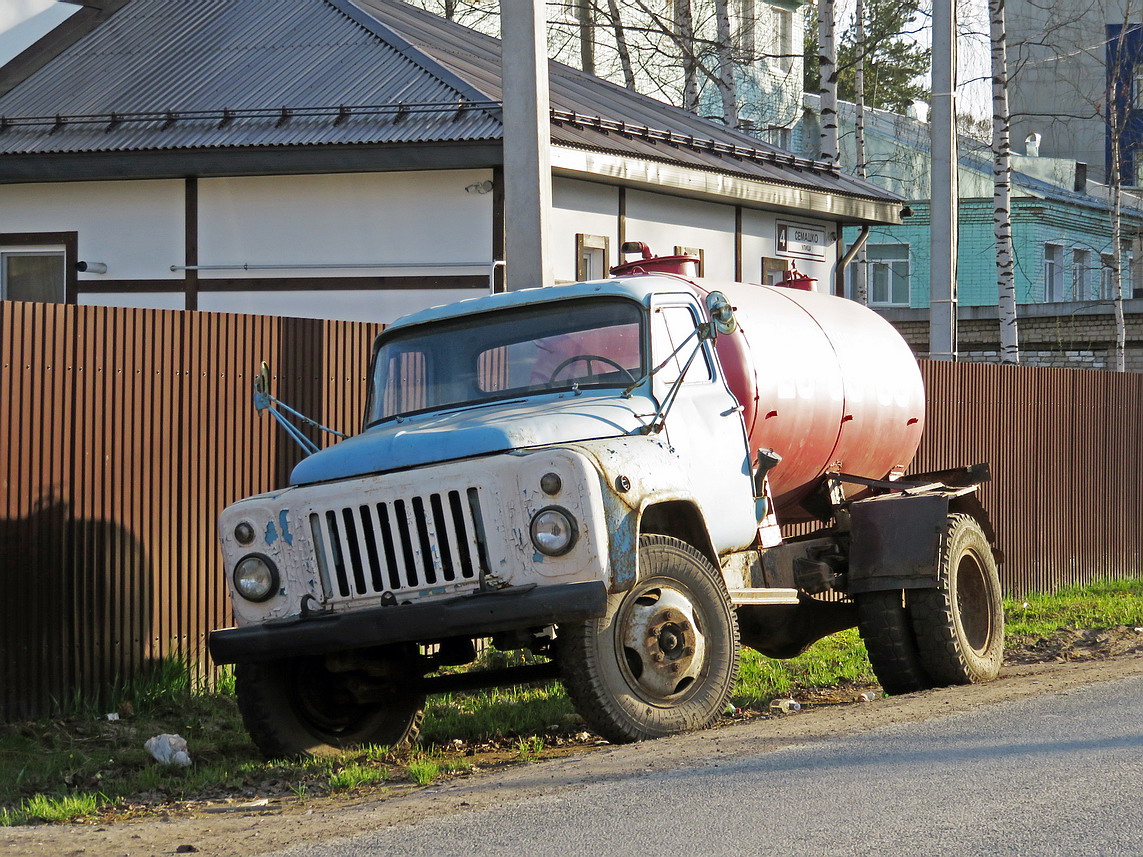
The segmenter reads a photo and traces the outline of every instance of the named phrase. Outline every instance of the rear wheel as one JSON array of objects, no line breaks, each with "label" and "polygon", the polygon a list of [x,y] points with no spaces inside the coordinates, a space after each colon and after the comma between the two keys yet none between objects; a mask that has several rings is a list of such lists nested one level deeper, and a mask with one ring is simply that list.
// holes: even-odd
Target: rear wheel
[{"label": "rear wheel", "polygon": [[322,656],[261,663],[238,664],[235,673],[238,705],[245,725],[254,742],[266,757],[313,756],[331,755],[365,745],[403,746],[412,743],[418,735],[423,714],[424,696],[406,691],[397,683],[384,686],[384,701],[373,701],[379,697],[375,685],[368,695],[369,701],[362,701],[349,676],[329,671]]},{"label": "rear wheel", "polygon": [[709,726],[724,710],[736,680],[739,662],[739,640],[736,616],[720,577],[703,555],[683,541],[663,536],[645,536],[640,539],[639,578],[629,591],[610,596],[604,617],[560,628],[559,648],[561,677],[580,715],[603,737],[618,743],[654,738]]},{"label": "rear wheel", "polygon": [[934,686],[921,661],[913,625],[902,589],[859,594],[855,597],[859,619],[859,632],[866,646],[871,665],[885,692],[893,695],[913,692]]},{"label": "rear wheel", "polygon": [[936,588],[911,591],[909,599],[909,608],[921,662],[936,684],[943,685],[976,683],[996,679],[1002,666],[1004,649],[1004,624],[1001,584],[991,547],[978,522],[970,515],[954,514],[948,517],[948,526],[938,570]]}]

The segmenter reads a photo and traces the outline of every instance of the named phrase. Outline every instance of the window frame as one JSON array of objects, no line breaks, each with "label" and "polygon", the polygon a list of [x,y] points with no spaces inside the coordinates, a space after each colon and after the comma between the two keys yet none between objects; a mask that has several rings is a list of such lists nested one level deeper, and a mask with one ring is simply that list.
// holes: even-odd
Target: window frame
[{"label": "window frame", "polygon": [[[912,256],[910,243],[897,241],[868,244],[864,247],[866,258],[866,293],[869,306],[886,307],[907,307],[911,305],[912,289]],[[874,279],[876,270],[880,267],[887,270],[889,274],[887,285],[887,300],[879,301],[875,299]],[[893,267],[897,264],[904,264],[904,274],[899,274],[904,280],[906,293],[903,301],[893,300]],[[901,258],[872,258],[875,248],[891,248],[903,248],[905,255]]]},{"label": "window frame", "polygon": [[64,305],[75,305],[78,288],[78,232],[66,232],[0,233],[0,247],[6,248],[4,252],[23,253],[59,253],[58,247],[63,247],[64,265]]},{"label": "window frame", "polygon": [[601,250],[603,257],[603,271],[598,279],[604,279],[608,277],[611,265],[610,246],[610,240],[608,236],[593,235],[584,233],[576,233],[575,239],[575,278],[578,283],[594,279],[590,274],[587,263],[584,257],[587,250]]},{"label": "window frame", "polygon": [[1054,303],[1066,300],[1064,293],[1064,279],[1063,244],[1055,242],[1045,242],[1043,256],[1043,274],[1044,282],[1043,297],[1044,303]]}]

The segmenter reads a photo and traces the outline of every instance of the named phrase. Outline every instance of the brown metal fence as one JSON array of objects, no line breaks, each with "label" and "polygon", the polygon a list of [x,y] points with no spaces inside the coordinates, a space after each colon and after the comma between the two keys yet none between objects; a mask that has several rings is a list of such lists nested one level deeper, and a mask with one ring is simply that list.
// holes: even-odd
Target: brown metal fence
[{"label": "brown metal fence", "polygon": [[377,325],[220,314],[0,302],[0,592],[0,718],[41,714],[78,693],[91,700],[117,680],[128,678],[152,661],[176,654],[203,660],[205,632],[229,621],[215,528],[218,512],[231,501],[283,484],[296,457],[293,445],[281,439],[267,415],[257,415],[251,404],[251,382],[261,360],[271,363],[275,390],[284,401],[342,431],[356,431],[363,408],[365,362]]},{"label": "brown metal fence", "polygon": [[[271,364],[276,392],[284,401],[342,431],[356,430],[363,410],[365,362],[377,325],[218,314],[0,302],[0,719],[37,715],[78,693],[89,699],[157,659],[173,655],[203,659],[205,632],[229,621],[215,532],[217,513],[235,499],[284,484],[297,452],[251,404],[251,382],[261,359]],[[1007,559],[1002,575],[1014,594],[1099,578],[1137,575],[1143,518],[1138,464],[1143,375],[925,362],[923,369],[929,391],[929,427],[916,466],[917,471],[990,460],[995,480],[983,491]]]},{"label": "brown metal fence", "polygon": [[1143,488],[1140,420],[1143,416],[1143,374],[921,361],[928,402],[926,434],[913,468],[916,472],[984,461],[990,462],[994,479],[982,489],[982,500],[992,519],[1005,560],[1000,573],[1006,589],[1016,595],[1100,579],[1141,576],[1140,553],[1143,542]]}]

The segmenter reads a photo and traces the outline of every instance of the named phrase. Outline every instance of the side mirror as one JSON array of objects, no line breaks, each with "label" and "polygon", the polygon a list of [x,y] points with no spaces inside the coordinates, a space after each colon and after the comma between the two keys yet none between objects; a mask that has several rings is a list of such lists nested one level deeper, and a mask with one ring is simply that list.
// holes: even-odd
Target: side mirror
[{"label": "side mirror", "polygon": [[737,329],[737,323],[734,313],[734,309],[725,295],[719,291],[713,291],[707,295],[705,303],[709,314],[716,331],[722,335],[728,335],[734,333]]},{"label": "side mirror", "polygon": [[270,378],[268,364],[262,360],[259,372],[255,378],[254,385],[254,398],[255,408],[260,411],[270,407],[272,397],[269,392],[270,388]]}]

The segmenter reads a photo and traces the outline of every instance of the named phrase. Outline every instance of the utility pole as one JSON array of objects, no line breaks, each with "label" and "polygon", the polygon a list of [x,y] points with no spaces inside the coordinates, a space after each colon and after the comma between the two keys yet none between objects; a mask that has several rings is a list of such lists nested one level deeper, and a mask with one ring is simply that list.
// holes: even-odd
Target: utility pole
[{"label": "utility pole", "polygon": [[501,4],[504,196],[506,283],[509,291],[552,284],[551,260],[547,247],[551,210],[550,122],[546,22],[546,8],[540,0],[501,0]]},{"label": "utility pole", "polygon": [[953,361],[957,360],[957,305],[956,272],[958,199],[957,146],[955,123],[956,52],[955,45],[955,8],[953,0],[933,0],[932,111],[930,130],[931,152],[930,191],[931,220],[930,291],[930,334],[929,355],[931,359]]}]

